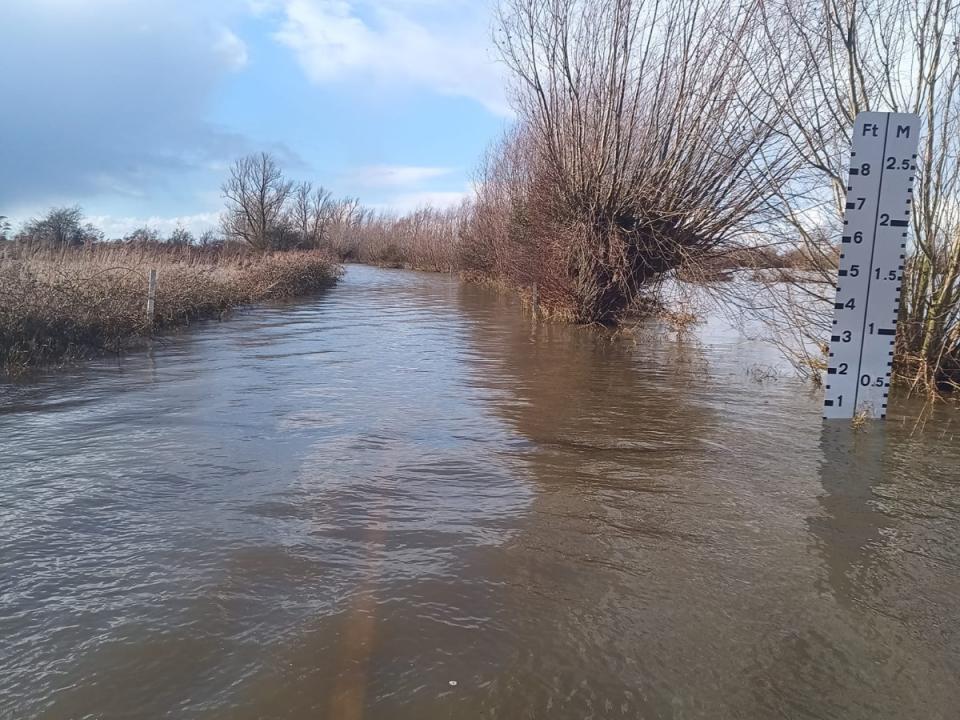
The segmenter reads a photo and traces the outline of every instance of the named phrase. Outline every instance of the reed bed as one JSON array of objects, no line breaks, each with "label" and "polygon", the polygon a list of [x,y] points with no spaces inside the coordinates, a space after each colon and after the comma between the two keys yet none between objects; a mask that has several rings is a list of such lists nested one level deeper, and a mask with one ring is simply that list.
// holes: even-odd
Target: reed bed
[{"label": "reed bed", "polygon": [[[31,366],[59,363],[106,352],[119,352],[160,330],[185,325],[196,319],[218,318],[231,309],[267,300],[304,296],[334,284],[340,275],[339,265],[326,253],[315,251],[256,253],[220,248],[145,246],[101,243],[83,248],[56,250],[20,247],[6,250],[0,258],[0,368],[12,373]],[[146,310],[149,272],[155,268],[159,273],[154,316],[148,318]]]}]

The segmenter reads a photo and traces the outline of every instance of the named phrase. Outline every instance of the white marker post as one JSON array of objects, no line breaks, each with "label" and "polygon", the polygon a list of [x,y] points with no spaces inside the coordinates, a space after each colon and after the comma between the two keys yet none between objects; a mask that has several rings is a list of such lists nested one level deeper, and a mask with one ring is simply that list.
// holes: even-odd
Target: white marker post
[{"label": "white marker post", "polygon": [[824,413],[824,418],[851,418],[860,412],[871,418],[885,418],[900,298],[907,237],[909,232],[920,125],[920,119],[916,114],[866,112],[858,115],[854,124],[850,168],[829,361]]},{"label": "white marker post", "polygon": [[154,269],[149,270],[147,306],[147,319],[150,324],[153,325],[155,318],[155,306],[157,287],[157,281],[158,271]]}]

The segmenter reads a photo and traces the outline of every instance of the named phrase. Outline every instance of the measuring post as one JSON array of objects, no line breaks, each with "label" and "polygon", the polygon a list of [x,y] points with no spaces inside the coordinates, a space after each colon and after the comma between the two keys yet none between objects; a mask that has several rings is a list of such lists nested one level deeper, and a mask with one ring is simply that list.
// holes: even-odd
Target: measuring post
[{"label": "measuring post", "polygon": [[155,305],[157,286],[157,275],[158,273],[156,269],[151,269],[149,272],[148,291],[147,304],[147,318],[151,325],[153,324],[155,317]]},{"label": "measuring post", "polygon": [[911,212],[914,204],[913,187],[916,172],[920,119],[916,114],[866,112],[858,115],[854,124],[850,164],[829,359],[824,412],[824,418],[851,418],[860,413],[872,418],[885,418]]}]

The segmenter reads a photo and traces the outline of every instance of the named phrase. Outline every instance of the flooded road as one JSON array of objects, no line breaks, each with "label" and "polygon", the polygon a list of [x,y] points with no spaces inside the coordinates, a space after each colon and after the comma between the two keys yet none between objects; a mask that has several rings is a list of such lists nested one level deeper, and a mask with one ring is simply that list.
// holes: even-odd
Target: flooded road
[{"label": "flooded road", "polygon": [[306,303],[262,308],[167,339],[150,351],[0,386],[0,718],[384,718],[956,718],[960,701],[960,439],[954,415],[943,411],[920,428],[895,406],[888,424],[857,434],[839,422],[823,429],[820,396],[778,368],[776,351],[741,336],[717,317],[686,339],[653,327],[614,336],[580,328],[532,323],[509,298],[441,276],[351,267],[340,286]]}]

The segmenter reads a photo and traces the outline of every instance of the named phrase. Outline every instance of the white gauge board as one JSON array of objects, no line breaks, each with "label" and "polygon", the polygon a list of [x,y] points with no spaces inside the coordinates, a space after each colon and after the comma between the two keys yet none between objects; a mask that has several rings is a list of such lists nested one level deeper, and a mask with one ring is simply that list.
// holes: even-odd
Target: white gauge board
[{"label": "white gauge board", "polygon": [[858,114],[853,129],[851,156],[827,374],[824,413],[825,419],[848,418],[861,414],[869,418],[885,418],[888,398],[907,242],[914,202],[913,187],[916,173],[920,120],[916,114],[866,112]]}]

